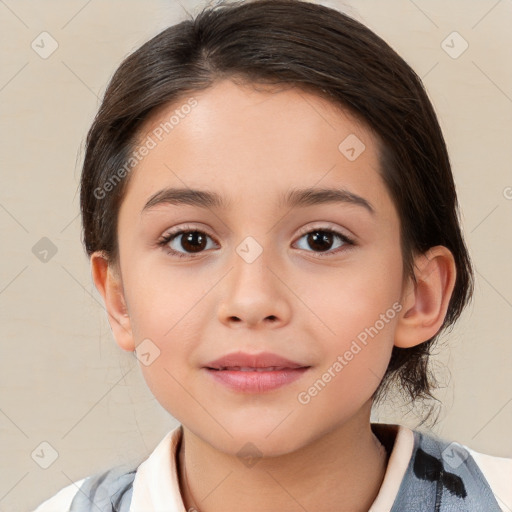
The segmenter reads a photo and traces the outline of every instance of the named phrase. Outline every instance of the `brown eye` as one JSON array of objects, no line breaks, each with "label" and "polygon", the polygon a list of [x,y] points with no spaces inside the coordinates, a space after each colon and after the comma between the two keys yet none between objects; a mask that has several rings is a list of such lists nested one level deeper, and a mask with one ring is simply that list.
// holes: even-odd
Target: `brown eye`
[{"label": "brown eye", "polygon": [[330,249],[333,243],[334,234],[320,231],[315,231],[307,235],[307,242],[310,247],[316,250],[321,251],[326,251]]},{"label": "brown eye", "polygon": [[159,245],[164,246],[170,254],[180,257],[186,257],[189,255],[200,253],[212,246],[208,246],[208,239],[212,238],[204,232],[197,230],[183,229],[173,233],[166,234],[159,242]]},{"label": "brown eye", "polygon": [[181,240],[180,244],[182,248],[189,252],[198,252],[202,250],[206,247],[206,235],[198,231],[188,232],[181,234]]},{"label": "brown eye", "polygon": [[[339,249],[343,250],[343,247],[355,245],[353,241],[344,235],[329,228],[317,228],[309,231],[302,235],[299,240],[305,239],[305,245],[314,251],[308,251],[313,252],[324,253],[328,252],[332,254],[339,252]],[[336,243],[336,239],[342,242],[337,245],[333,248]],[[307,250],[307,247],[298,247],[302,249]]]}]

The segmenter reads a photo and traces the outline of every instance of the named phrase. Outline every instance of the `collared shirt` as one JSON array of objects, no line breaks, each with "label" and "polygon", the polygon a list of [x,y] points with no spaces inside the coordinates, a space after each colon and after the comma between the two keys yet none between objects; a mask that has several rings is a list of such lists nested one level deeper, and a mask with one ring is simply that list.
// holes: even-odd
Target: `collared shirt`
[{"label": "collared shirt", "polygon": [[[390,451],[386,472],[378,494],[368,512],[460,512],[510,512],[512,508],[512,459],[482,454],[458,443],[451,443],[404,426],[372,423],[372,429]],[[131,469],[116,467],[100,474],[84,478],[64,488],[36,508],[34,512],[85,512],[90,510],[114,512],[186,512],[180,490],[177,467],[178,450],[183,432],[182,426],[178,425],[168,433],[145,460]]]}]

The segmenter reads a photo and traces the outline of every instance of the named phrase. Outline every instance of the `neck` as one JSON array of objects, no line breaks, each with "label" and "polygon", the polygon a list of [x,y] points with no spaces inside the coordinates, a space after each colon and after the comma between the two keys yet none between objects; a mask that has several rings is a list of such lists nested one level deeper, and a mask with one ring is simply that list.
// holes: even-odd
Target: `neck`
[{"label": "neck", "polygon": [[254,465],[247,467],[236,457],[217,450],[184,427],[177,460],[181,493],[186,510],[201,512],[255,512],[263,510],[279,510],[283,512],[295,512],[300,508],[322,512],[338,510],[343,502],[343,510],[354,512],[367,511],[377,496],[386,471],[388,454],[371,429],[368,407],[360,414],[308,444],[295,451],[275,457],[263,457]]}]

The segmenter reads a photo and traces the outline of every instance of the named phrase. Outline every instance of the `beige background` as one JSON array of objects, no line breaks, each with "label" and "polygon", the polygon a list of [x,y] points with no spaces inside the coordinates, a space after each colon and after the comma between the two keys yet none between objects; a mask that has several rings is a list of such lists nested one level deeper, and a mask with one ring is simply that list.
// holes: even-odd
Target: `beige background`
[{"label": "beige background", "polygon": [[[104,0],[40,1],[0,0],[0,31],[3,35],[0,78],[2,183],[0,194],[1,255],[0,278],[1,337],[0,456],[0,511],[28,511],[66,485],[101,469],[137,460],[150,452],[176,422],[155,400],[144,383],[136,359],[115,344],[81,244],[78,191],[83,140],[110,77],[123,57],[166,26],[186,18],[185,8],[193,14],[203,4],[195,1],[108,1]],[[512,206],[511,138],[512,134],[512,2],[508,0],[454,1],[354,0],[344,5],[333,0],[321,2],[348,12],[382,36],[411,64],[423,80],[437,111],[449,148],[463,215],[463,228],[477,272],[474,302],[451,333],[437,359],[448,367],[440,373],[449,386],[438,395],[445,405],[435,432],[486,453],[512,457],[510,434],[512,430],[511,332],[512,328],[511,216]],[[42,31],[48,31],[60,46],[49,58],[43,60],[30,45]],[[441,42],[456,30],[470,46],[455,60],[442,49]],[[40,467],[30,456],[46,440],[58,453],[58,458],[47,470]],[[375,415],[375,420],[415,425],[416,417],[389,406]],[[42,237],[50,238],[58,252],[44,264],[31,251]]]}]

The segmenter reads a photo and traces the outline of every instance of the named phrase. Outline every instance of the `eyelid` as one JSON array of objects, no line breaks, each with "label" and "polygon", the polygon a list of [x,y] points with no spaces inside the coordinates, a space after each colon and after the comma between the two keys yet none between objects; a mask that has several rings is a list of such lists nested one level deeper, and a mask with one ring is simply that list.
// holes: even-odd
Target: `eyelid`
[{"label": "eyelid", "polygon": [[192,231],[196,231],[203,232],[211,238],[216,241],[214,236],[210,233],[208,229],[202,226],[185,224],[171,229],[165,232],[164,233],[161,238],[168,236],[172,236],[179,233]]},{"label": "eyelid", "polygon": [[302,236],[311,232],[315,230],[324,230],[328,229],[339,233],[349,239],[355,243],[357,237],[350,232],[350,231],[345,228],[342,228],[335,224],[331,223],[327,221],[321,222],[323,221],[317,221],[317,225],[312,225],[314,226],[308,225],[303,227],[299,229],[299,236]]},{"label": "eyelid", "polygon": [[[328,228],[341,234],[353,241],[357,238],[350,232],[347,233],[348,230],[341,228],[334,224],[327,221],[316,221],[318,225],[307,225],[300,228],[298,234],[299,238],[304,235],[309,233],[313,230],[317,229],[319,230]],[[165,232],[160,238],[162,238],[180,233],[184,231],[199,231],[203,232],[211,238],[218,244],[216,237],[211,234],[207,228],[201,226],[184,224]]]}]

